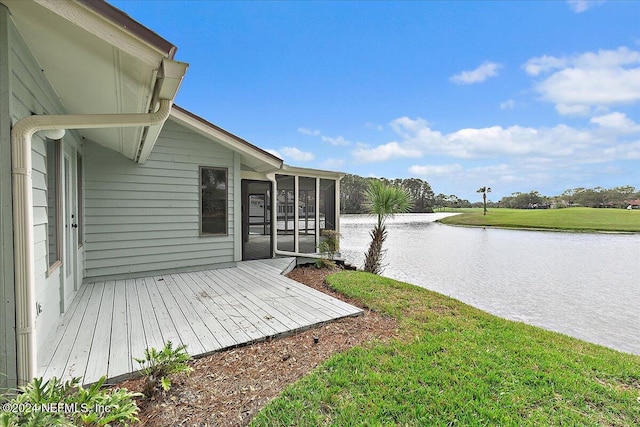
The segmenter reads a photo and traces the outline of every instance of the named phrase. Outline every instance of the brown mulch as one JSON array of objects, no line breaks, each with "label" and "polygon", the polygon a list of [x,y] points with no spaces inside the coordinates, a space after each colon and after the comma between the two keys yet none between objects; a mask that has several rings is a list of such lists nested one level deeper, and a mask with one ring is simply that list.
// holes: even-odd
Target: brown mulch
[{"label": "brown mulch", "polygon": [[[335,353],[372,340],[386,340],[396,335],[397,325],[395,320],[365,309],[365,315],[340,319],[300,333],[220,352],[191,361],[191,367],[195,370],[189,375],[180,375],[172,380],[172,389],[167,393],[158,395],[151,399],[138,398],[140,426],[246,426],[255,414],[287,386],[302,377]],[[354,305],[359,305],[329,288],[324,281],[326,275],[336,270],[320,269],[311,266],[294,269],[288,277]],[[123,381],[115,386],[138,392],[142,390],[142,378]]]}]

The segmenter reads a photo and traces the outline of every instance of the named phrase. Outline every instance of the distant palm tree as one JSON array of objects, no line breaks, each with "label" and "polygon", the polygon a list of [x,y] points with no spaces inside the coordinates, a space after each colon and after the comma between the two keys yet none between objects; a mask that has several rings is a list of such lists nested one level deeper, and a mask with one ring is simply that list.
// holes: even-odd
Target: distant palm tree
[{"label": "distant palm tree", "polygon": [[483,209],[484,207],[483,215],[486,215],[487,213],[487,200],[486,202],[487,197],[487,193],[491,192],[491,188],[489,187],[484,186],[477,190],[477,193],[482,193],[483,195]]},{"label": "distant palm tree", "polygon": [[367,211],[373,215],[377,215],[377,224],[370,233],[372,240],[368,250],[365,254],[365,261],[364,270],[371,273],[380,274],[382,269],[381,263],[383,254],[382,246],[386,238],[387,233],[385,225],[385,221],[388,217],[398,213],[407,213],[412,207],[412,201],[408,192],[402,188],[386,184],[380,180],[371,180],[368,188],[365,194],[365,201],[364,205]]}]

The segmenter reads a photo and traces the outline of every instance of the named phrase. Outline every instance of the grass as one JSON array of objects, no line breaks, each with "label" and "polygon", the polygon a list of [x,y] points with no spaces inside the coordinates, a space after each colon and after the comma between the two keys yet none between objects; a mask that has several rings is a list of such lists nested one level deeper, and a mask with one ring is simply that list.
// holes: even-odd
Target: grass
[{"label": "grass", "polygon": [[640,425],[640,357],[619,352],[535,327],[502,319],[436,293],[418,287],[362,272],[344,271],[327,277],[328,283],[335,289],[362,302],[368,307],[399,319],[401,338],[389,343],[372,343],[334,356],[310,374],[288,388],[258,414],[252,426],[453,425],[477,426],[484,425],[590,425],[619,426]]},{"label": "grass", "polygon": [[536,210],[496,208],[490,209],[486,216],[482,214],[482,209],[467,210],[462,214],[441,219],[440,223],[455,225],[476,226],[506,228],[525,228],[593,232],[597,231],[606,232],[640,232],[640,210],[614,209],[602,209],[579,207],[575,208]]}]

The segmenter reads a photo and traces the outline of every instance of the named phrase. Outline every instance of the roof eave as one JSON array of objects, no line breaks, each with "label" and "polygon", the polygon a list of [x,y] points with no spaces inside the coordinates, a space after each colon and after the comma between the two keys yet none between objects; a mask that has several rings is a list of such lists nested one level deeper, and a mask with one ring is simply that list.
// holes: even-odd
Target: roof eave
[{"label": "roof eave", "polygon": [[210,122],[181,107],[174,104],[171,114],[171,117],[183,125],[206,137],[211,139],[234,151],[259,161],[262,164],[254,169],[258,172],[266,172],[275,171],[281,169],[283,165],[283,160],[270,153]]},{"label": "roof eave", "polygon": [[154,47],[169,59],[173,59],[177,50],[177,47],[150,29],[136,21],[123,11],[111,5],[104,0],[82,0],[82,3],[99,14],[103,16],[126,31],[131,33],[148,44]]},{"label": "roof eave", "polygon": [[281,172],[296,175],[322,178],[340,180],[347,174],[341,172],[310,168],[306,168],[288,165],[284,164]]}]

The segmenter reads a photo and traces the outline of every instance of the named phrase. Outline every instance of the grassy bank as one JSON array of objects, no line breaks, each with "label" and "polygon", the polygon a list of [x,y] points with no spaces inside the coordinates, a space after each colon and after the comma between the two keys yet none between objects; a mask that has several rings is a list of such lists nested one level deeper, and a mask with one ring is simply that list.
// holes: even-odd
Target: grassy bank
[{"label": "grassy bank", "polygon": [[578,231],[627,232],[640,232],[640,210],[612,209],[602,209],[575,207],[576,208],[536,210],[529,210],[498,208],[490,209],[486,216],[482,214],[482,209],[468,210],[462,214],[442,219],[440,223],[455,225],[514,228],[523,228],[546,229]]},{"label": "grassy bank", "polygon": [[287,389],[258,414],[252,426],[383,425],[640,425],[640,357],[621,353],[534,327],[501,319],[454,300],[421,288],[361,272],[345,271],[329,276],[328,281],[332,287],[376,310],[398,318],[402,339],[386,344],[374,343],[334,356],[310,374]]}]

